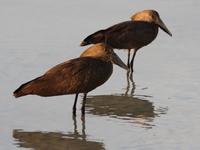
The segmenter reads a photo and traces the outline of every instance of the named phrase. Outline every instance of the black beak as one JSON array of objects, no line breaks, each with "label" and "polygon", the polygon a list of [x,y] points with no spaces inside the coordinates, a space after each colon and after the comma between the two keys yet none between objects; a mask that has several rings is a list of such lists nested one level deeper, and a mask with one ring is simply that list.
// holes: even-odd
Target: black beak
[{"label": "black beak", "polygon": [[126,69],[125,70],[129,71],[129,69],[119,57],[118,55],[113,52],[110,56],[112,61],[112,63],[113,63],[121,67],[122,68]]},{"label": "black beak", "polygon": [[172,34],[168,29],[161,19],[159,18],[156,23],[162,30],[171,36],[172,36]]}]

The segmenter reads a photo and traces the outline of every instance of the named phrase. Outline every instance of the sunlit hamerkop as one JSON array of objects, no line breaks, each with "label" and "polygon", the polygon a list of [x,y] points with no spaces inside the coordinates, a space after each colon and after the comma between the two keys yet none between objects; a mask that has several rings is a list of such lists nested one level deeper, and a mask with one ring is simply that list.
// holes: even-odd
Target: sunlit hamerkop
[{"label": "sunlit hamerkop", "polygon": [[113,71],[113,63],[127,70],[128,68],[122,61],[114,52],[112,47],[104,43],[99,43],[84,51],[79,58],[72,59],[68,61],[62,63],[52,68],[43,75],[26,83],[22,84],[19,88],[14,91],[13,96],[19,97],[31,94],[47,97],[50,96],[54,96],[70,94],[76,94],[76,95],[73,107],[73,114],[76,115],[76,106],[77,100],[79,93],[83,93],[84,95],[82,106],[82,114],[85,114],[85,105],[87,93],[91,91],[104,83],[108,80],[111,75]]},{"label": "sunlit hamerkop", "polygon": [[[92,34],[85,38],[81,44],[81,46],[84,46],[90,44],[102,43],[106,43],[117,49],[127,49],[128,51],[128,58],[127,65],[133,72],[133,64],[136,53],[139,49],[151,43],[157,36],[158,32],[158,28],[160,28],[165,32],[171,36],[172,36],[172,34],[161,19],[158,13],[154,10],[145,10],[140,12],[139,12],[134,15],[131,17],[131,21],[127,21],[116,24],[106,29],[102,30],[100,30]],[[130,53],[131,49],[134,49],[133,57],[130,63]]]}]

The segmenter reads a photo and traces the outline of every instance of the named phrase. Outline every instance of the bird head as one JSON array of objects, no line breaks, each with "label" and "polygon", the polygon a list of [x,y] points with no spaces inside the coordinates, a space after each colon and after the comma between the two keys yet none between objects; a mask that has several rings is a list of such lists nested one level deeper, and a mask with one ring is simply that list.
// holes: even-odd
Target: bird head
[{"label": "bird head", "polygon": [[157,11],[153,10],[146,10],[138,12],[137,13],[132,16],[131,15],[131,20],[134,21],[142,21],[156,24],[158,26],[165,32],[171,36],[172,36],[172,34],[168,29],[160,17]]},{"label": "bird head", "polygon": [[104,61],[109,62],[109,61],[125,69],[125,70],[129,70],[129,69],[123,62],[119,57],[114,51],[112,47],[110,45],[103,43],[99,43],[97,44],[96,44],[92,46],[83,52],[80,56],[81,57],[90,57],[103,60]]}]

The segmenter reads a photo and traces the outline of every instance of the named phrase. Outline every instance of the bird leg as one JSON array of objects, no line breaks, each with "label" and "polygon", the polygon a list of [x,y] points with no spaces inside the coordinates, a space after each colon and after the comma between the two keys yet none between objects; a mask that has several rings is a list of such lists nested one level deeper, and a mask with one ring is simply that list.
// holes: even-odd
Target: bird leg
[{"label": "bird leg", "polygon": [[73,108],[73,115],[76,116],[76,106],[78,95],[79,94],[76,94],[74,103]]},{"label": "bird leg", "polygon": [[82,109],[82,115],[85,115],[85,106],[87,93],[84,93],[84,95],[81,111]]},{"label": "bird leg", "polygon": [[137,50],[138,49],[134,49],[134,51],[132,59],[130,63],[130,67],[132,72],[134,71],[133,68],[133,64],[134,60]]},{"label": "bird leg", "polygon": [[127,49],[128,51],[128,58],[127,63],[127,67],[130,68],[130,63],[129,65],[130,57],[130,53],[131,49]]}]

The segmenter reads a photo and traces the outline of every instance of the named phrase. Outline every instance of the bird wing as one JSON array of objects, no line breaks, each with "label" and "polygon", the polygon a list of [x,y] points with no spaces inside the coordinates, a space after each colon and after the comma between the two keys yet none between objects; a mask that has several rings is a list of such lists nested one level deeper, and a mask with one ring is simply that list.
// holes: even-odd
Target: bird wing
[{"label": "bird wing", "polygon": [[[34,94],[42,96],[51,96],[68,94],[81,93],[86,93],[92,90],[106,81],[103,81],[105,80],[99,81],[100,77],[101,77],[105,74],[104,69],[99,68],[95,68],[95,67],[96,59],[95,59],[88,57],[80,57],[60,64],[54,67],[48,71],[42,76],[35,79],[24,84],[13,93],[21,92],[23,96],[24,95],[30,94]],[[99,71],[95,74],[93,70],[94,70],[95,69]],[[106,63],[105,66],[106,68]]]},{"label": "bird wing", "polygon": [[47,71],[44,75],[37,78],[24,84],[18,89],[15,91],[17,91],[21,90],[23,93],[40,95],[41,96],[50,96],[67,94],[72,94],[71,91],[73,91],[72,86],[73,88],[74,81],[73,83],[74,77],[74,76],[80,72],[87,66],[87,62],[83,61],[80,61],[83,59],[77,58],[79,59],[75,59],[64,62],[54,67]]},{"label": "bird wing", "polygon": [[106,37],[110,35],[110,34],[117,33],[123,30],[123,28],[125,28],[127,23],[132,22],[130,21],[126,21],[128,22],[123,22],[112,26],[106,29],[100,30],[92,34],[85,38],[81,44],[81,46],[84,46],[90,44],[105,43],[106,43],[106,39],[107,41]]},{"label": "bird wing", "polygon": [[141,21],[125,21],[127,22],[122,22],[118,24],[112,26],[104,30],[100,30],[90,35],[82,42],[82,46],[90,44],[94,44],[102,42],[106,43],[110,45],[114,48],[125,49],[133,48],[135,47],[139,48],[150,43],[150,42],[154,40],[158,33],[153,31],[157,31],[157,26],[153,25],[150,23],[145,22]]}]

